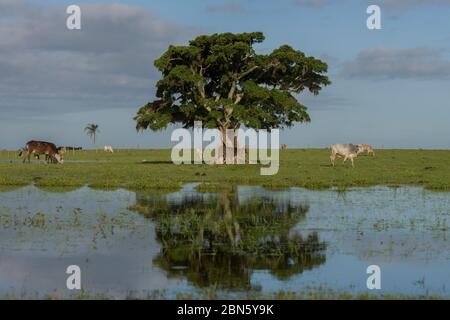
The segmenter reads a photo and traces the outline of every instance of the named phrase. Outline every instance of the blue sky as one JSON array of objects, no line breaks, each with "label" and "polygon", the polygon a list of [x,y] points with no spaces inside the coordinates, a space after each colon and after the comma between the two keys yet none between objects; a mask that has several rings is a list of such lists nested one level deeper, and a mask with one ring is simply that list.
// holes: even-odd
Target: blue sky
[{"label": "blue sky", "polygon": [[[0,149],[17,149],[30,139],[50,140],[60,145],[80,145],[89,147],[89,139],[82,131],[88,122],[100,124],[99,145],[108,144],[120,147],[171,147],[170,130],[160,133],[136,133],[132,119],[139,106],[153,99],[155,82],[159,76],[152,63],[170,44],[182,44],[198,35],[229,31],[234,32],[263,31],[267,40],[257,48],[261,52],[268,52],[285,43],[325,61],[330,65],[329,75],[333,83],[316,98],[304,93],[298,99],[308,106],[312,119],[310,124],[297,126],[281,133],[281,141],[292,147],[323,147],[338,142],[371,143],[378,147],[393,148],[450,148],[450,21],[450,0],[392,0],[376,1],[350,0],[220,1],[197,0],[185,1],[165,0],[137,1],[44,1],[0,0],[0,61]],[[82,30],[75,34],[65,30],[65,6],[76,3],[82,8]],[[367,30],[366,25],[368,4],[379,4],[382,11],[382,30]]]}]

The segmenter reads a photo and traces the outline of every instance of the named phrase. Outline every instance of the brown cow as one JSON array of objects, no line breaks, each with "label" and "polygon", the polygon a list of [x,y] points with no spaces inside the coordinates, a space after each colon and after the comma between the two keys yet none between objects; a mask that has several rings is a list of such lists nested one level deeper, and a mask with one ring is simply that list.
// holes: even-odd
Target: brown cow
[{"label": "brown cow", "polygon": [[[58,147],[57,149],[60,156],[63,161],[64,157],[64,156],[67,151],[66,147]],[[46,154],[45,159],[46,162],[49,163],[57,163],[57,161],[54,157],[52,158],[51,156]],[[35,158],[36,156],[39,161],[39,155],[35,155]]]},{"label": "brown cow", "polygon": [[[31,162],[31,155],[45,155],[47,162],[52,162],[56,160],[56,162],[62,164],[64,161],[62,155],[53,143],[41,141],[29,141],[26,145],[24,149],[25,154],[23,162],[25,162],[27,158],[29,163]],[[19,155],[20,156],[22,155],[22,151]]]},{"label": "brown cow", "polygon": [[[65,153],[67,152],[67,148],[65,147],[58,147],[57,150],[58,150],[58,154],[63,158]],[[45,162],[50,163],[57,163],[57,161],[56,159],[51,157],[47,154],[45,156]],[[35,159],[40,160],[40,155],[36,153],[35,156],[34,154]]]}]

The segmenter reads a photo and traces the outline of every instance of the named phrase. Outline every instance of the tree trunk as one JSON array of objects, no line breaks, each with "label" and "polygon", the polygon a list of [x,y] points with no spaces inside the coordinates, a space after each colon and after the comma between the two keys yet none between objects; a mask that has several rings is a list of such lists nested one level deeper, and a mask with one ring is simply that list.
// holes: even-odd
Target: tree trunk
[{"label": "tree trunk", "polygon": [[227,163],[226,162],[227,154],[230,151],[233,155],[234,162],[236,162],[238,155],[238,141],[236,132],[235,130],[232,138],[233,140],[233,149],[231,150],[227,150],[226,141],[227,143],[228,138],[227,133],[227,129],[230,129],[225,127],[221,127],[220,132],[221,130],[222,138],[222,147],[221,145],[222,151],[222,156],[223,164]]}]

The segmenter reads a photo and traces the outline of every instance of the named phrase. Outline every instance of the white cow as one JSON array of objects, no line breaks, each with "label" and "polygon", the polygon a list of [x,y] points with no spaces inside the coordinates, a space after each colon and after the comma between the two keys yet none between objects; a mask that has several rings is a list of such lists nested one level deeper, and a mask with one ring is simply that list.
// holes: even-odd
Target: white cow
[{"label": "white cow", "polygon": [[359,151],[358,153],[368,152],[366,153],[369,155],[376,156],[372,145],[368,144],[358,144]]},{"label": "white cow", "polygon": [[335,144],[331,146],[331,155],[330,157],[332,165],[335,166],[335,161],[336,157],[344,157],[344,163],[345,163],[347,159],[351,159],[352,167],[354,167],[354,160],[358,155],[359,151],[359,147],[357,145],[349,144]]},{"label": "white cow", "polygon": [[105,152],[114,153],[114,151],[112,147],[113,146],[108,145],[106,146],[104,146],[104,150]]}]

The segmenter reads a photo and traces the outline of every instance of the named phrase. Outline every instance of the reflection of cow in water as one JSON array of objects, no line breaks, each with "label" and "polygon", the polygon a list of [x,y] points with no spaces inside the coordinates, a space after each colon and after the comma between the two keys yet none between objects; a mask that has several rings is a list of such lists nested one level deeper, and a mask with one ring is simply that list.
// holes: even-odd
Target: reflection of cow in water
[{"label": "reflection of cow in water", "polygon": [[41,155],[45,155],[48,163],[57,161],[55,162],[62,164],[64,161],[62,156],[64,152],[63,149],[59,150],[53,143],[40,141],[29,141],[26,145],[24,149],[19,154],[19,158],[24,152],[25,154],[23,162],[25,162],[28,158],[28,162],[31,162],[31,155],[37,156]]}]

